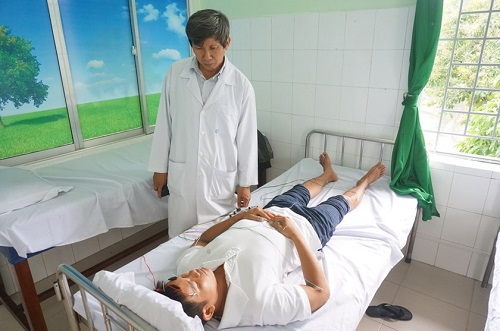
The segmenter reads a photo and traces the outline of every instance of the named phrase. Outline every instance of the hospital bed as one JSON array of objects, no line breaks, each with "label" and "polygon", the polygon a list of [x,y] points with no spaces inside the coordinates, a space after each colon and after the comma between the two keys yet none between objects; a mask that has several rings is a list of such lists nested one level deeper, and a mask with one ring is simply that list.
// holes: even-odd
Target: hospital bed
[{"label": "hospital bed", "polygon": [[[26,329],[38,330],[47,330],[40,306],[42,295],[37,293],[28,261],[29,257],[39,254],[54,247],[73,244],[104,233],[111,229],[139,226],[146,226],[167,218],[167,206],[166,199],[159,200],[152,188],[152,173],[146,170],[150,152],[151,136],[140,137],[93,148],[85,152],[74,152],[69,155],[20,167],[0,167],[0,251],[14,268],[18,281],[23,308],[18,307],[6,293],[2,281],[0,288],[1,300]],[[151,242],[161,235],[167,237],[167,225],[165,220],[165,230],[148,238],[141,238],[135,249]]]},{"label": "hospital bed", "polygon": [[[408,196],[398,196],[389,187],[390,178],[385,176],[370,185],[360,205],[346,216],[336,229],[332,238],[323,249],[320,258],[329,281],[332,296],[325,305],[313,314],[311,319],[282,326],[260,326],[228,329],[231,330],[260,331],[291,330],[302,331],[325,330],[355,330],[377,290],[389,272],[403,257],[402,248],[412,246],[410,233],[414,228],[419,215],[416,198]],[[143,256],[112,272],[102,271],[97,273],[92,282],[67,265],[60,265],[57,272],[57,280],[54,284],[59,297],[64,303],[72,330],[79,330],[80,321],[97,330],[199,330],[212,331],[217,329],[217,322],[213,320],[202,326],[199,319],[187,317],[182,311],[180,304],[153,291],[155,280],[164,280],[175,274],[175,263],[180,254],[194,242],[202,232],[217,220],[198,225],[160,245]],[[275,196],[321,173],[322,169],[316,157],[324,150],[328,152],[339,178],[337,182],[326,185],[320,194],[311,201],[309,205],[314,205],[330,196],[342,193],[354,186],[356,182],[372,165],[382,159],[386,164],[391,154],[392,142],[385,140],[342,135],[320,131],[313,131],[307,135],[305,157],[278,177],[252,192],[251,206],[263,206]],[[287,275],[286,281],[303,283],[300,271]],[[77,288],[69,288],[69,281],[76,283]],[[411,252],[407,252],[407,260],[411,261]]]},{"label": "hospital bed", "polygon": [[492,250],[488,264],[483,278],[482,287],[487,287],[490,274],[493,271],[492,287],[490,291],[488,306],[488,312],[487,319],[485,325],[485,331],[493,331],[500,330],[500,254],[497,254],[498,250],[500,247],[500,235],[499,237],[500,227],[497,232]]}]

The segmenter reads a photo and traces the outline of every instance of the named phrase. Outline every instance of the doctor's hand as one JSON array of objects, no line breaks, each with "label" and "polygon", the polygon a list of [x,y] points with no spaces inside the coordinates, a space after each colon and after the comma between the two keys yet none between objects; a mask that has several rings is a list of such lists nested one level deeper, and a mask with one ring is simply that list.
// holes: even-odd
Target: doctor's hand
[{"label": "doctor's hand", "polygon": [[238,186],[237,189],[237,207],[241,208],[242,207],[248,207],[250,201],[251,195],[250,191],[250,187],[244,187]]},{"label": "doctor's hand", "polygon": [[167,184],[168,177],[168,173],[161,173],[155,172],[153,175],[153,188],[156,192],[159,199],[160,198],[162,197],[162,190],[163,186]]}]

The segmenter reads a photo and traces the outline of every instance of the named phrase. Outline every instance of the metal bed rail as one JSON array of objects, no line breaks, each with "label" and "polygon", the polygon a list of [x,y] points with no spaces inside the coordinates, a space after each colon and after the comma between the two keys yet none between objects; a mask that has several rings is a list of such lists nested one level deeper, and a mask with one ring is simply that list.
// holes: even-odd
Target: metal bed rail
[{"label": "metal bed rail", "polygon": [[[351,141],[356,142],[349,151],[357,159],[356,166],[358,169],[362,169],[363,163],[363,159],[367,153],[365,154],[367,142],[378,146],[378,152],[371,149],[370,151],[379,162],[384,162],[384,156],[388,149],[394,147],[394,141],[392,140],[349,134],[345,134],[322,130],[312,130],[306,135],[305,157],[310,157],[310,152],[314,147],[312,141],[313,137],[318,136],[322,137],[322,141],[317,148],[325,152],[329,150],[329,138],[336,138],[336,143],[341,145],[333,146],[340,149],[340,151],[336,153],[340,158],[339,165],[344,166],[345,160],[345,156],[347,152],[347,142]],[[422,209],[421,207],[417,207],[417,209],[413,225],[408,238],[406,247],[405,258],[405,263],[411,263],[413,249],[417,232],[418,222],[421,217]]]},{"label": "metal bed rail", "polygon": [[121,330],[135,331],[133,330],[144,331],[152,331],[156,329],[137,315],[125,307],[118,304],[110,298],[88,279],[70,265],[62,264],[58,268],[56,274],[57,279],[53,285],[58,300],[63,302],[72,331],[80,331],[80,320],[79,316],[73,309],[74,300],[70,288],[69,280],[74,283],[81,294],[86,316],[84,322],[90,330],[96,330],[93,317],[90,310],[87,297],[89,295],[96,299],[100,304],[104,318],[104,322],[107,331]]},{"label": "metal bed rail", "polygon": [[322,150],[327,152],[328,148],[329,137],[333,137],[337,138],[337,144],[340,140],[340,160],[339,165],[344,166],[345,160],[345,156],[347,153],[346,146],[348,141],[358,142],[360,146],[355,146],[350,150],[358,157],[357,168],[362,169],[362,162],[365,155],[365,147],[366,143],[371,143],[379,145],[378,157],[378,161],[383,161],[384,153],[388,148],[392,148],[394,141],[386,139],[366,137],[359,135],[342,134],[323,130],[311,130],[306,137],[305,157],[309,157],[312,143],[311,138],[316,135],[319,135],[323,137]]}]

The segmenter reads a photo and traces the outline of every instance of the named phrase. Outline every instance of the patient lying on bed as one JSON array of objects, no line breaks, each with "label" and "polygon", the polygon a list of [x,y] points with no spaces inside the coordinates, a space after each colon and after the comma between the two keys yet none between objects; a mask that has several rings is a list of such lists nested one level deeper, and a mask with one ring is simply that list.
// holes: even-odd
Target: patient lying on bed
[{"label": "patient lying on bed", "polygon": [[[309,200],[317,195],[326,184],[337,180],[337,176],[332,167],[328,154],[322,153],[319,161],[323,168],[323,174],[296,186],[287,192],[276,197],[263,208],[251,208],[213,226],[204,232],[192,246],[178,259],[177,272],[178,276],[159,286],[158,291],[175,300],[180,301],[185,312],[190,316],[199,316],[203,323],[213,318],[220,321],[218,328],[254,325],[282,325],[309,318],[313,312],[323,306],[329,298],[330,292],[326,276],[316,256],[316,251],[320,250],[330,239],[336,227],[347,213],[358,206],[368,185],[380,178],[385,172],[385,166],[381,163],[376,164],[357,182],[356,186],[341,195],[331,197],[314,207],[307,207]],[[301,266],[304,283],[300,285],[284,283],[285,277],[296,269]]]}]

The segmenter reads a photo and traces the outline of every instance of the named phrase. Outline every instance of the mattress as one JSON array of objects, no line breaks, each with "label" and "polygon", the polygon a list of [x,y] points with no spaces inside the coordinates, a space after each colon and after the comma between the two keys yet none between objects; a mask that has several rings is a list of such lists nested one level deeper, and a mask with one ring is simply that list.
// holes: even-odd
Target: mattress
[{"label": "mattress", "polygon": [[34,170],[43,178],[56,185],[73,187],[70,191],[59,195],[53,199],[0,215],[0,246],[13,247],[21,258],[30,253],[35,253],[52,247],[70,244],[84,240],[106,232],[114,228],[123,228],[149,224],[167,218],[167,199],[158,199],[152,188],[152,173],[147,170],[152,136],[145,136],[99,148],[95,148],[85,153],[75,153],[63,161],[51,162],[37,166]]},{"label": "mattress", "polygon": [[[401,250],[405,244],[415,218],[417,203],[415,199],[409,196],[399,196],[389,189],[390,178],[383,177],[368,187],[360,205],[346,216],[337,228],[332,238],[323,250],[321,260],[330,284],[331,296],[327,303],[313,314],[311,319],[283,326],[237,327],[229,330],[296,330],[305,331],[328,330],[355,330],[365,311],[380,285],[394,265],[398,263],[403,256]],[[155,280],[168,278],[175,274],[175,264],[177,259],[212,222],[198,225],[152,250],[143,256],[118,269],[116,273],[134,272],[136,283],[152,288]],[[319,175],[323,170],[317,161],[306,157],[280,176],[253,192],[250,205],[263,206],[275,196],[302,182]],[[365,172],[357,169],[334,166],[339,178],[337,182],[326,185],[320,194],[311,201],[310,206],[315,205],[332,195],[341,194],[353,186]],[[97,302],[90,300],[90,306],[97,330],[105,330],[102,322],[101,309]],[[76,294],[74,309],[80,316],[85,316],[80,295]],[[298,283],[302,280],[297,278],[302,273],[291,273],[285,281]],[[205,326],[205,330],[217,330],[217,322],[211,321]]]},{"label": "mattress", "polygon": [[495,331],[500,330],[500,254],[498,254],[500,247],[500,236],[497,236],[495,245],[496,249],[496,253],[494,259],[494,267],[492,283],[492,287],[490,291],[488,306],[488,313],[485,328],[486,331]]}]

